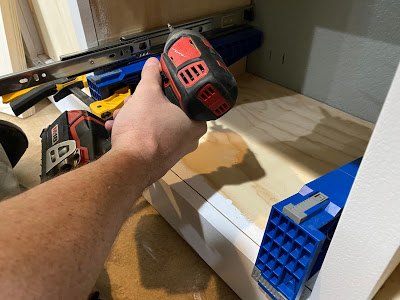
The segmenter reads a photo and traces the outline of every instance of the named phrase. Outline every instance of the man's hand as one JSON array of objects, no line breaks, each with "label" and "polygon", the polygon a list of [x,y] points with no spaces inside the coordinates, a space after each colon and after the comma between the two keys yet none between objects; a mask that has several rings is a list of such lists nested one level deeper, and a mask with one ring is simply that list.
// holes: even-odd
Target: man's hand
[{"label": "man's hand", "polygon": [[[160,178],[185,155],[197,149],[199,138],[206,133],[207,127],[205,122],[191,121],[180,108],[168,101],[161,88],[160,64],[156,58],[150,58],[146,63],[142,72],[142,78],[133,95],[127,98],[122,109],[114,113],[114,121],[107,122],[106,127],[112,131],[112,151],[117,152],[134,161],[140,160],[144,164],[148,177],[147,186]],[[133,169],[132,174],[138,171]]]}]

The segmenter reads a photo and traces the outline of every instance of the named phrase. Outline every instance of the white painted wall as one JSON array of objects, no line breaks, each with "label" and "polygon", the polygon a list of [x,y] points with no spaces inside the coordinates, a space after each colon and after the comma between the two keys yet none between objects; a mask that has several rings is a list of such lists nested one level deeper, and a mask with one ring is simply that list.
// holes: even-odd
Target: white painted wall
[{"label": "white painted wall", "polygon": [[312,299],[371,299],[400,261],[400,120],[400,64],[374,131],[342,216],[327,255],[312,293]]}]

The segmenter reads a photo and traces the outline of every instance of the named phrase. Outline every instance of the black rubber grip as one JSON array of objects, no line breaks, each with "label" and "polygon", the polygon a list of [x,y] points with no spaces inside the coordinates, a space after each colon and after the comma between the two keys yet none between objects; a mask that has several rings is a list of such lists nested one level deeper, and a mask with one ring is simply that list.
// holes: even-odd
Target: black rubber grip
[{"label": "black rubber grip", "polygon": [[72,94],[72,89],[75,87],[82,89],[84,88],[84,84],[82,81],[78,81],[70,84],[66,86],[57,92],[54,96],[54,101],[57,102]]},{"label": "black rubber grip", "polygon": [[56,84],[52,82],[53,83],[47,83],[40,86],[31,90],[10,103],[12,109],[16,116],[21,114],[29,109],[35,105],[43,99],[53,95],[57,92],[57,88]]}]

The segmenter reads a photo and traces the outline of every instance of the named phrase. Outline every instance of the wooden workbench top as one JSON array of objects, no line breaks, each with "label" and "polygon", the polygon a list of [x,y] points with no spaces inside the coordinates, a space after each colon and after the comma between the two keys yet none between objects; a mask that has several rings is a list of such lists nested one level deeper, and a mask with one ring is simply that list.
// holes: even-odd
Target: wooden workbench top
[{"label": "wooden workbench top", "polygon": [[334,169],[363,155],[372,131],[373,125],[336,109],[250,74],[244,74],[238,77],[239,91],[238,103],[235,109],[216,122],[209,123],[209,130],[197,150],[183,159],[171,170],[235,223],[241,218],[238,225],[250,238],[259,243],[272,205],[298,192],[303,185]]}]

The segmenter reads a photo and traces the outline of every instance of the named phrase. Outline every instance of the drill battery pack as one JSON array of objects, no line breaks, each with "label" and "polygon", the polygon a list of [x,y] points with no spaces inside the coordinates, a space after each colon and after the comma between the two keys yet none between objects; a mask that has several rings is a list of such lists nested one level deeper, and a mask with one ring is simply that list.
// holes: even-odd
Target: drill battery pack
[{"label": "drill battery pack", "polygon": [[62,113],[52,124],[42,131],[41,135],[42,147],[42,162],[41,181],[44,182],[53,178],[61,174],[88,163],[97,159],[111,149],[111,139],[109,134],[105,127],[104,121],[87,111],[75,110]]}]

